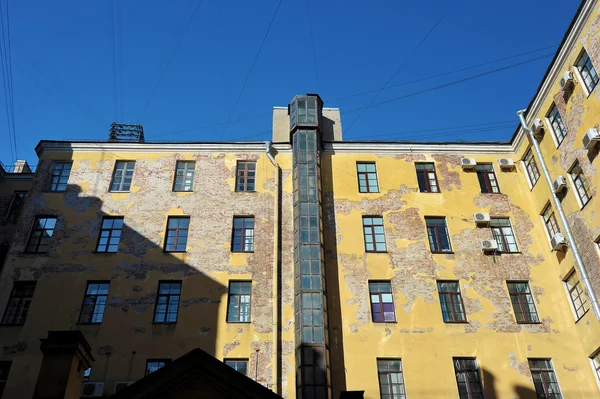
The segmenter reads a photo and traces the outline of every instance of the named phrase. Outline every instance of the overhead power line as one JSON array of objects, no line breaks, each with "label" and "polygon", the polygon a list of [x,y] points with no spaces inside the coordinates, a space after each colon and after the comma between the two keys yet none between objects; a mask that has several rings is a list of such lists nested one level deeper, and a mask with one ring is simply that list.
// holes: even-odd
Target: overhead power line
[{"label": "overhead power line", "polygon": [[382,89],[385,90],[406,85],[436,78],[476,68],[512,59],[557,47],[559,45],[553,45],[544,47],[534,50],[509,56],[486,62],[458,69],[437,74],[413,80],[403,82],[385,87],[381,89],[375,89],[356,93],[338,97],[334,100],[341,100],[377,92]]},{"label": "overhead power line", "polygon": [[[149,96],[144,104],[138,120],[142,119],[154,96],[175,56],[182,42],[182,41],[195,17],[203,1],[204,0],[191,0],[189,5],[185,13],[176,30],[176,40],[175,45],[171,46],[173,50],[171,52],[167,51],[161,63],[163,66],[159,71],[159,75],[158,79],[153,87]],[[185,24],[184,29],[180,28]]]},{"label": "overhead power line", "polygon": [[2,0],[0,0],[0,20],[1,34],[0,55],[2,66],[3,83],[5,99],[5,106],[7,117],[7,121],[10,150],[14,161],[18,158],[15,121],[14,106],[14,95],[12,73],[12,59],[10,41],[10,25],[9,2],[10,1],[6,0],[5,13],[2,4]]},{"label": "overhead power line", "polygon": [[253,70],[268,36],[282,3],[282,0],[279,1],[269,25],[260,45],[252,64],[244,82],[240,90],[236,100],[232,109],[229,115],[228,119],[220,136],[219,137],[219,141],[221,140],[230,123],[232,117],[236,109],[242,95],[248,82],[250,76]]},{"label": "overhead power line", "polygon": [[310,35],[314,62],[315,72],[316,84],[316,88],[317,92],[319,88],[319,76],[317,58],[316,54],[314,38],[313,31],[311,14],[309,0],[306,0],[308,18]]},{"label": "overhead power line", "polygon": [[361,111],[365,109],[386,104],[410,97],[441,89],[485,76],[529,63],[545,58],[551,57],[555,53],[550,53],[530,59],[481,73],[447,83],[410,93],[375,103],[370,103],[364,106],[359,107],[343,112],[343,114],[351,113]]},{"label": "overhead power line", "polygon": [[[418,44],[404,60],[387,81],[382,88],[380,88],[377,92],[371,99],[368,105],[372,104],[383,90],[387,87],[396,76],[401,69],[405,66],[412,57],[435,30],[441,23],[453,8],[459,0],[457,0],[451,4],[451,5],[446,11],[438,20]],[[346,130],[347,133],[369,107],[365,107],[360,113],[352,122]]]}]

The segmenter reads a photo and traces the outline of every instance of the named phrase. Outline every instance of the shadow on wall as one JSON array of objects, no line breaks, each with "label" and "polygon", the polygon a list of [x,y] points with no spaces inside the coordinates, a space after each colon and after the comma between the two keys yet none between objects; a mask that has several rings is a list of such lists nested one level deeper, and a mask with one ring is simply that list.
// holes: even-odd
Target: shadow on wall
[{"label": "shadow on wall", "polygon": [[[494,375],[487,370],[482,368],[482,374],[485,396],[488,399],[498,399],[506,397],[498,393],[495,379]],[[513,394],[510,398],[517,399],[537,399],[537,394],[533,388],[519,385],[515,385],[517,386],[513,386]]]},{"label": "shadow on wall", "polygon": [[[105,382],[105,394],[113,394],[115,382],[136,380],[144,376],[147,359],[174,359],[198,347],[215,356],[219,304],[227,299],[227,287],[209,277],[199,270],[200,262],[195,266],[185,262],[189,254],[164,252],[164,242],[157,244],[165,235],[168,209],[149,206],[147,212],[130,213],[131,199],[113,200],[109,210],[100,198],[89,196],[77,185],[68,185],[64,193],[43,193],[44,185],[51,167],[47,164],[39,168],[29,197],[24,207],[20,225],[2,277],[2,286],[7,289],[2,302],[5,302],[14,281],[36,280],[37,284],[25,326],[6,327],[0,331],[0,342],[25,342],[26,349],[12,358],[15,374],[11,373],[5,392],[6,397],[19,397],[33,389],[37,375],[33,375],[29,365],[40,362],[39,338],[44,338],[49,330],[80,330],[90,343],[95,360],[89,381]],[[89,282],[110,282],[106,307],[101,324],[85,324],[80,319],[83,299]],[[55,216],[57,220],[48,255],[23,253],[36,215]],[[110,216],[125,216],[117,253],[96,253],[103,218]],[[171,297],[164,289],[159,292],[160,282],[181,282],[181,292],[171,289]],[[139,227],[151,232],[152,240],[139,232]],[[194,224],[193,216],[190,231],[193,236]],[[176,323],[171,322],[176,312]]]}]

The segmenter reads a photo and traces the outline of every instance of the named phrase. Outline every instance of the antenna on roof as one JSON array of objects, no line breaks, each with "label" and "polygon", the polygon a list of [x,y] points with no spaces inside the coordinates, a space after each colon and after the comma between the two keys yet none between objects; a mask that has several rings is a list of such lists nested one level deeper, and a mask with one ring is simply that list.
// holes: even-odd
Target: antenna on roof
[{"label": "antenna on roof", "polygon": [[109,135],[109,141],[114,142],[144,142],[144,134],[142,125],[124,124],[113,122],[111,125]]}]

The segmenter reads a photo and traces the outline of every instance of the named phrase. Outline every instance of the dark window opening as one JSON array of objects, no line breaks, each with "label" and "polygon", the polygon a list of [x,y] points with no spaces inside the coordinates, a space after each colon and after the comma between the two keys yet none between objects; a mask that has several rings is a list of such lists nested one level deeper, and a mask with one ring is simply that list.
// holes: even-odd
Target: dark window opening
[{"label": "dark window opening", "polygon": [[165,242],[165,252],[185,252],[186,250],[188,235],[190,219],[189,217],[171,217],[168,218],[167,231]]},{"label": "dark window opening", "polygon": [[369,290],[371,306],[371,310],[373,322],[396,322],[395,313],[391,283],[383,281],[381,282],[369,282]]},{"label": "dark window opening", "polygon": [[110,187],[110,192],[126,192],[130,191],[133,176],[135,167],[135,161],[116,161],[115,167]]},{"label": "dark window opening", "polygon": [[47,190],[50,191],[65,191],[66,189],[72,166],[72,162],[55,162],[52,167],[50,179],[48,183]]},{"label": "dark window opening", "polygon": [[26,248],[26,252],[35,253],[47,253],[54,231],[57,219],[53,217],[36,217]]},{"label": "dark window opening", "polygon": [[247,376],[248,366],[248,359],[225,359],[224,362],[225,364],[242,374]]},{"label": "dark window opening", "polygon": [[518,248],[511,224],[509,218],[492,218],[490,222],[490,227],[491,227],[493,236],[497,243],[498,247],[498,252],[507,253],[518,253]]},{"label": "dark window opening", "polygon": [[526,282],[507,282],[510,299],[514,310],[517,322],[521,324],[534,323],[539,323],[540,321],[535,306],[533,297],[530,290],[529,284]]},{"label": "dark window opening", "polygon": [[237,165],[236,182],[236,191],[241,192],[250,192],[255,191],[256,175],[256,162],[250,161],[238,161]]},{"label": "dark window opening", "polygon": [[500,193],[500,191],[494,169],[492,164],[476,164],[476,171],[482,194],[483,193]]},{"label": "dark window opening", "polygon": [[437,193],[439,192],[439,189],[436,172],[434,163],[418,163],[415,165],[416,169],[418,182],[420,192]]},{"label": "dark window opening", "polygon": [[145,372],[145,376],[146,376],[158,370],[171,362],[171,359],[147,359],[146,364]]},{"label": "dark window opening", "polygon": [[181,281],[164,281],[159,283],[159,289],[155,309],[153,322],[155,323],[166,324],[177,323],[178,307],[180,301],[181,287]]},{"label": "dark window opening", "polygon": [[443,318],[444,322],[450,323],[455,322],[466,322],[466,318],[464,306],[460,290],[459,281],[439,281],[437,282]]},{"label": "dark window opening", "polygon": [[377,359],[377,366],[379,379],[380,395],[381,399],[406,399],[406,395],[404,381],[402,364],[401,359]]},{"label": "dark window opening", "polygon": [[455,372],[459,393],[460,399],[484,399],[479,368],[476,359],[472,358],[453,358]]},{"label": "dark window opening", "polygon": [[250,281],[240,281],[238,282],[231,282],[229,288],[228,308],[227,315],[227,322],[240,322],[245,323],[250,322],[251,306],[251,295],[252,285]]},{"label": "dark window opening", "polygon": [[383,221],[383,217],[368,216],[370,217],[363,217],[363,229],[365,245],[366,252],[386,252],[387,249],[386,244]]},{"label": "dark window opening", "polygon": [[102,223],[97,245],[96,252],[111,253],[117,253],[123,227],[123,217],[103,217]]},{"label": "dark window opening", "polygon": [[232,251],[237,252],[252,252],[254,249],[254,217],[250,216],[248,217],[234,217],[233,222],[232,245]]},{"label": "dark window opening", "polygon": [[357,165],[357,171],[359,187],[359,193],[378,193],[379,191],[376,169],[375,163],[362,163],[358,162]]},{"label": "dark window opening", "polygon": [[536,393],[538,399],[562,399],[562,396],[560,392],[560,388],[550,359],[528,359],[530,369]]},{"label": "dark window opening", "polygon": [[444,253],[452,251],[450,240],[445,218],[443,217],[427,217],[425,218],[431,252],[436,253]]},{"label": "dark window opening", "polygon": [[173,191],[180,192],[188,192],[193,191],[193,187],[195,171],[195,161],[178,161],[176,164],[175,178]]},{"label": "dark window opening", "polygon": [[35,281],[31,282],[31,281],[22,282],[16,281],[14,283],[2,321],[2,325],[23,325],[26,319],[31,303],[36,285]]},{"label": "dark window opening", "polygon": [[110,282],[106,281],[101,281],[99,282],[88,282],[88,283],[84,297],[79,320],[79,323],[94,324],[98,324],[102,322],[107,300],[108,291]]}]

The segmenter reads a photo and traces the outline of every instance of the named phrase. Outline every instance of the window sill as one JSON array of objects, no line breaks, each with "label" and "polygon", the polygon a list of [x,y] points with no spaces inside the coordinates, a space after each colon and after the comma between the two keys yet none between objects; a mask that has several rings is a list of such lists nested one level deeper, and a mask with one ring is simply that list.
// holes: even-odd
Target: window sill
[{"label": "window sill", "polygon": [[238,193],[257,193],[257,191],[255,190],[239,191],[237,190],[233,192]]},{"label": "window sill", "polygon": [[361,192],[359,190],[359,194],[378,194],[381,192],[377,191]]},{"label": "window sill", "polygon": [[585,315],[589,312],[589,309],[585,311],[580,317],[575,320],[575,324],[576,324],[581,320],[582,320]]},{"label": "window sill", "polygon": [[164,250],[163,249],[163,253],[167,254],[174,253],[185,253],[189,252],[187,250],[181,251]]},{"label": "window sill", "polygon": [[115,191],[110,190],[107,192],[112,193],[128,193],[132,192],[130,190],[124,191],[119,191],[113,190]]},{"label": "window sill", "polygon": [[365,250],[366,253],[373,254],[386,254],[388,253],[387,249],[386,251],[373,251]]},{"label": "window sill", "polygon": [[172,190],[172,192],[179,193],[192,193],[195,191],[191,190]]},{"label": "window sill", "polygon": [[453,251],[431,251],[432,254],[455,254],[455,252]]},{"label": "window sill", "polygon": [[469,321],[444,321],[444,324],[449,324],[468,325],[469,323]]},{"label": "window sill", "polygon": [[516,254],[520,254],[523,252],[519,251],[512,252],[500,251],[496,251],[495,254],[500,255],[507,255]]},{"label": "window sill", "polygon": [[395,321],[371,321],[375,324],[396,324],[399,322]]},{"label": "window sill", "polygon": [[517,324],[522,325],[540,325],[544,323],[540,322],[518,322],[517,320]]},{"label": "window sill", "polygon": [[102,322],[77,322],[76,325],[83,326],[98,326],[102,324]]},{"label": "window sill", "polygon": [[65,190],[43,190],[42,193],[64,193],[67,191]]},{"label": "window sill", "polygon": [[501,195],[504,193],[500,192],[495,193],[493,192],[481,192],[481,194],[492,195]]},{"label": "window sill", "polygon": [[246,251],[234,250],[229,251],[232,253],[250,253],[248,254],[254,253],[253,249],[252,251]]},{"label": "window sill", "polygon": [[176,322],[153,322],[150,324],[155,325],[175,325],[178,323]]},{"label": "window sill", "polygon": [[580,210],[583,210],[587,205],[588,204],[590,203],[593,197],[590,197],[590,198],[586,203],[581,205]]},{"label": "window sill", "polygon": [[440,191],[436,192],[430,191],[419,191],[419,193],[434,194],[441,194],[441,192]]},{"label": "window sill", "polygon": [[92,251],[93,254],[100,254],[98,255],[102,254],[111,255],[118,254],[118,250],[117,252],[112,252],[96,251]]},{"label": "window sill", "polygon": [[231,321],[227,320],[226,323],[231,324],[251,324],[251,321],[246,321],[248,322],[242,321]]}]

